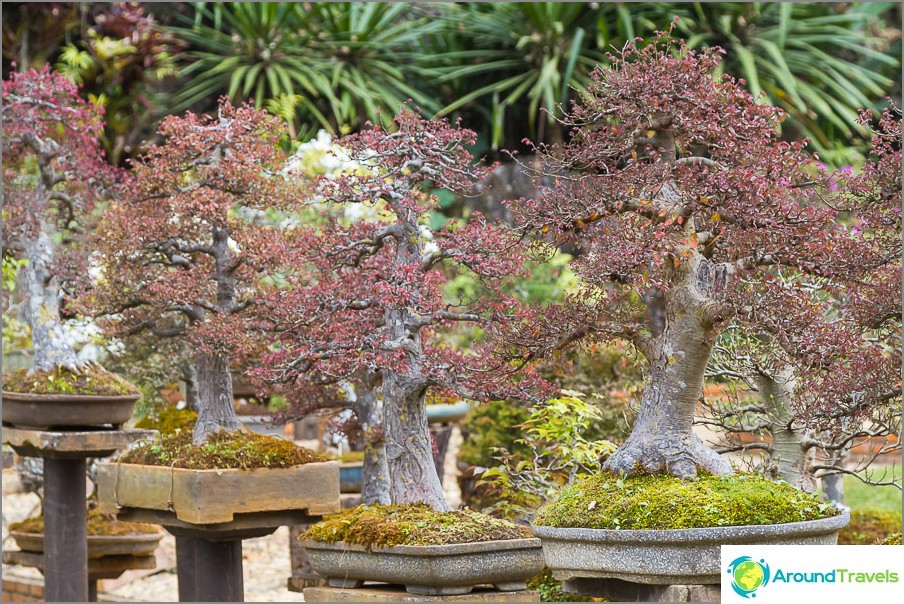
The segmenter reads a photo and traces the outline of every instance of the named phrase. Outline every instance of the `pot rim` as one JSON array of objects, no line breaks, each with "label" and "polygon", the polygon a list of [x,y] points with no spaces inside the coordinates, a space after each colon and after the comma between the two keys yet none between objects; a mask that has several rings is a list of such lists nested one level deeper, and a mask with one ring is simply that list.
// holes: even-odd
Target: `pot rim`
[{"label": "pot rim", "polygon": [[8,391],[2,390],[2,399],[7,400],[21,402],[38,402],[42,401],[57,402],[83,402],[87,403],[94,402],[132,402],[137,401],[142,394],[138,393],[123,395],[93,395],[71,394],[48,394],[26,393]]},{"label": "pot rim", "polygon": [[[159,541],[166,535],[165,531],[161,530],[155,533],[141,533],[121,535],[87,535],[88,540],[98,543],[111,542],[122,542],[126,541],[139,542],[148,542]],[[34,533],[15,530],[11,530],[8,534],[15,539],[19,536],[34,539],[44,540],[44,533]]]},{"label": "pot rim", "polygon": [[837,515],[821,519],[775,524],[723,526],[682,529],[599,529],[572,527],[554,527],[539,525],[530,525],[534,535],[541,539],[597,543],[601,544],[637,542],[655,544],[671,543],[710,542],[723,538],[727,541],[756,537],[817,534],[840,530],[850,522],[850,514],[847,510]]},{"label": "pot rim", "polygon": [[399,545],[367,548],[359,544],[352,544],[342,541],[329,543],[311,540],[305,540],[301,541],[303,547],[309,549],[351,552],[358,552],[370,554],[431,556],[441,556],[465,554],[481,554],[498,551],[506,551],[524,549],[541,549],[540,539],[533,537],[512,539],[437,545]]}]

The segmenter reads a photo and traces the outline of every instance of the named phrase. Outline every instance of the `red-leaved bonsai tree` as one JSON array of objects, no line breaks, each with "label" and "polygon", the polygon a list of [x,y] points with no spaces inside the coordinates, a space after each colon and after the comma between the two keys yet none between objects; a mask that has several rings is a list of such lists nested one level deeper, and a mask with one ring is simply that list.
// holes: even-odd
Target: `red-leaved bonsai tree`
[{"label": "red-leaved bonsai tree", "polygon": [[581,251],[571,265],[582,280],[582,289],[564,304],[536,313],[509,340],[526,360],[576,342],[619,339],[632,342],[646,359],[646,377],[636,422],[628,440],[606,461],[605,468],[615,473],[664,472],[690,477],[700,469],[719,474],[732,472],[732,467],[691,430],[713,344],[729,321],[754,335],[773,318],[794,331],[796,304],[806,304],[806,292],[790,290],[783,296],[757,295],[776,288],[784,271],[818,272],[838,232],[830,228],[835,212],[820,202],[820,172],[802,142],[785,142],[779,137],[780,109],[757,102],[733,77],[713,75],[720,62],[720,49],[693,51],[663,35],[645,48],[629,45],[612,59],[611,67],[595,69],[586,95],[561,119],[572,133],[569,143],[538,149],[557,174],[555,185],[542,190],[535,199],[524,199],[511,205],[518,227],[556,246],[567,244]]},{"label": "red-leaved bonsai tree", "polygon": [[[374,126],[340,139],[337,144],[361,167],[333,179],[321,179],[318,189],[322,199],[331,204],[376,204],[380,219],[348,223],[327,215],[326,224],[305,229],[290,264],[311,267],[287,289],[276,291],[270,302],[272,327],[280,331],[281,349],[264,362],[267,378],[300,386],[304,382],[320,385],[359,381],[364,372],[378,377],[383,404],[383,433],[390,477],[390,499],[393,504],[425,502],[437,510],[449,510],[434,465],[424,397],[429,388],[481,400],[497,387],[502,371],[495,371],[485,348],[476,344],[468,354],[454,349],[446,338],[465,324],[481,328],[506,317],[515,303],[498,293],[502,281],[523,271],[521,257],[512,250],[506,231],[474,214],[468,222],[437,230],[428,227],[429,213],[438,206],[434,189],[466,193],[480,175],[465,147],[475,142],[475,134],[445,121],[429,121],[404,108],[390,129]],[[448,300],[443,291],[451,276],[468,274],[492,294],[475,299]]]},{"label": "red-leaved bonsai tree", "polygon": [[13,74],[2,85],[3,231],[5,247],[27,262],[22,265],[27,301],[27,316],[34,352],[32,371],[52,371],[63,368],[78,372],[81,363],[61,319],[60,307],[63,285],[72,283],[86,268],[87,251],[83,243],[83,235],[90,222],[94,203],[112,183],[114,172],[106,162],[99,142],[104,126],[102,108],[79,97],[77,87],[62,76],[46,68]]},{"label": "red-leaved bonsai tree", "polygon": [[277,118],[248,106],[234,107],[223,101],[215,117],[191,114],[167,117],[158,128],[162,140],[135,163],[130,180],[117,202],[110,205],[93,237],[102,274],[91,294],[93,313],[103,317],[111,333],[121,337],[147,332],[159,337],[180,337],[193,349],[197,375],[199,416],[192,439],[198,445],[214,432],[241,428],[233,407],[231,363],[258,347],[246,324],[262,291],[262,277],[282,253],[282,230],[257,219],[260,211],[283,207],[287,198],[284,180],[279,171],[286,160],[277,144],[283,128]]}]

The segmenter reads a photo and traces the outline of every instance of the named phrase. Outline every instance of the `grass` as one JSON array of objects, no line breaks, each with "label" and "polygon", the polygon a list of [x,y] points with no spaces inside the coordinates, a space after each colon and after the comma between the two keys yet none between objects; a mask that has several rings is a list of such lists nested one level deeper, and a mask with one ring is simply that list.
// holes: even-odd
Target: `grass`
[{"label": "grass", "polygon": [[[853,476],[845,476],[844,480],[845,498],[845,503],[854,510],[866,511],[871,510],[880,510],[901,513],[902,507],[902,491],[892,486],[880,486],[868,485]],[[902,470],[901,465],[887,466],[888,473],[884,479],[891,479],[892,471],[899,482],[902,476]],[[880,468],[873,470],[873,479],[882,479],[885,468]]]}]

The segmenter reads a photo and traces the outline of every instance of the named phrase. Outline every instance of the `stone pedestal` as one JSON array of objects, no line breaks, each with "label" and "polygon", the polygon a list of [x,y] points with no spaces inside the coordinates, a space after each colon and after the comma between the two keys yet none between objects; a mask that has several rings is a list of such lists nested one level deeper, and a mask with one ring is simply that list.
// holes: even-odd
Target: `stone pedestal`
[{"label": "stone pedestal", "polygon": [[3,439],[18,455],[44,458],[44,484],[45,552],[42,558],[42,565],[45,576],[45,596],[48,601],[75,602],[88,601],[90,593],[87,550],[86,471],[86,459],[91,458],[106,457],[134,442],[152,436],[154,431],[103,429],[80,431],[50,431],[25,429],[3,426]]},{"label": "stone pedestal", "polygon": [[305,602],[471,602],[540,602],[537,592],[525,590],[504,592],[485,588],[476,588],[471,593],[462,595],[445,595],[433,596],[407,593],[403,586],[377,585],[367,585],[356,589],[347,589],[331,587],[308,587],[303,590]]},{"label": "stone pedestal", "polygon": [[699,584],[695,585],[660,585],[636,583],[617,579],[593,578],[577,578],[563,581],[563,590],[568,593],[605,598],[610,601],[621,602],[721,602],[721,590],[720,585]]}]

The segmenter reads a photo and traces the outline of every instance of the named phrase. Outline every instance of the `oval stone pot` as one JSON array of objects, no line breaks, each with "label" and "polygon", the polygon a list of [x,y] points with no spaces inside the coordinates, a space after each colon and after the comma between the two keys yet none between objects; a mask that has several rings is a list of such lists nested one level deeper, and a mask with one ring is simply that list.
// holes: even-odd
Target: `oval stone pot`
[{"label": "oval stone pot", "polygon": [[360,493],[362,488],[363,474],[363,462],[344,462],[340,464],[340,493]]},{"label": "oval stone pot", "polygon": [[837,543],[838,531],[849,523],[850,515],[846,512],[826,519],[780,524],[718,527],[669,530],[615,530],[532,526],[533,533],[541,539],[544,558],[554,577],[561,581],[584,578],[612,578],[637,583],[665,585],[684,584],[719,584],[721,579],[720,564],[720,545],[833,545]]},{"label": "oval stone pot", "polygon": [[129,420],[135,403],[141,395],[137,393],[117,396],[21,393],[2,391],[2,422],[16,427],[35,429],[47,429],[59,427],[97,427],[109,425],[119,427]]},{"label": "oval stone pot", "polygon": [[466,416],[470,408],[469,404],[465,401],[457,401],[459,402],[448,404],[432,404],[426,406],[427,414],[428,423],[446,423],[459,421]]},{"label": "oval stone pot", "polygon": [[320,575],[326,576],[331,587],[360,588],[365,580],[404,585],[408,593],[424,595],[458,595],[470,593],[477,584],[493,584],[499,591],[517,591],[526,589],[526,581],[542,571],[544,564],[539,539],[529,538],[447,545],[374,547],[369,552],[364,546],[342,542],[326,543],[308,540],[303,542],[313,570]]},{"label": "oval stone pot", "polygon": [[[152,554],[157,547],[165,532],[160,532],[153,534],[116,535],[88,535],[87,539],[88,547],[88,557],[94,559],[109,556],[142,556]],[[29,533],[18,531],[10,531],[10,535],[14,538],[20,549],[27,552],[44,553],[44,533]]]}]

